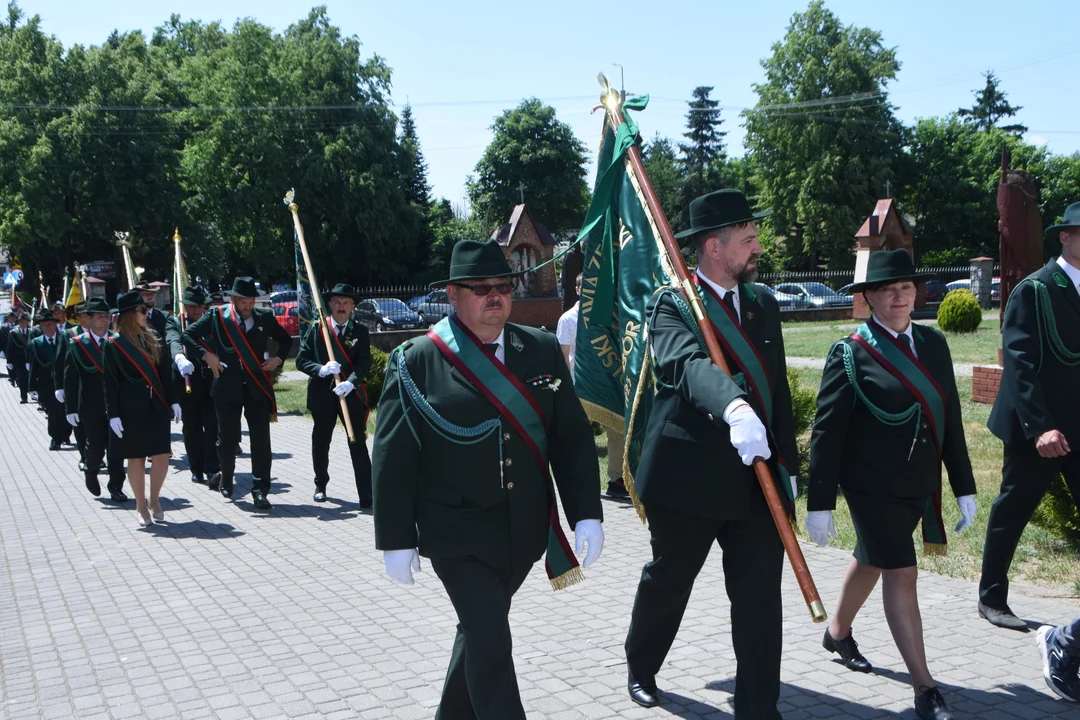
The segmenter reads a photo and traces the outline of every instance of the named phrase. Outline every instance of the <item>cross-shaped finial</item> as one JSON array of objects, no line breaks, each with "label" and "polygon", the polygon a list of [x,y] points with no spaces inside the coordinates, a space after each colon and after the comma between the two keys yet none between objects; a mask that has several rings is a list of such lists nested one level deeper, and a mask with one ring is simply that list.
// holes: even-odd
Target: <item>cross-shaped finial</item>
[{"label": "cross-shaped finial", "polygon": [[526,187],[522,180],[520,181],[518,187],[522,204],[524,204],[524,191]]}]

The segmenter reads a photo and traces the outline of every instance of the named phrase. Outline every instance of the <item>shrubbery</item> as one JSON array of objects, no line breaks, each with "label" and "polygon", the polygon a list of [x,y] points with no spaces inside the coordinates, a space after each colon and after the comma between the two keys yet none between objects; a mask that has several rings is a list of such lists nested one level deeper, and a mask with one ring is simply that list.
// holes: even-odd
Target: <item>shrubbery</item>
[{"label": "shrubbery", "polygon": [[1068,542],[1075,548],[1080,548],[1080,514],[1066,485],[1063,477],[1060,475],[1052,481],[1049,489],[1035,513],[1032,520],[1034,524],[1044,527]]},{"label": "shrubbery", "polygon": [[366,389],[369,406],[372,410],[377,407],[381,397],[388,359],[388,354],[375,347],[371,347],[371,362],[369,370],[364,382]]},{"label": "shrubbery", "polygon": [[939,308],[937,318],[940,327],[944,332],[972,333],[977,330],[982,320],[982,309],[974,295],[967,289],[958,289],[949,292],[942,302]]},{"label": "shrubbery", "polygon": [[[787,374],[791,393],[795,432],[799,456],[797,466],[789,469],[795,474],[802,478],[803,486],[809,479],[809,467],[810,445],[809,439],[801,437],[811,428],[816,412],[816,390],[805,386],[801,383],[798,372],[794,368],[788,367]],[[804,491],[800,487],[800,495]]]}]

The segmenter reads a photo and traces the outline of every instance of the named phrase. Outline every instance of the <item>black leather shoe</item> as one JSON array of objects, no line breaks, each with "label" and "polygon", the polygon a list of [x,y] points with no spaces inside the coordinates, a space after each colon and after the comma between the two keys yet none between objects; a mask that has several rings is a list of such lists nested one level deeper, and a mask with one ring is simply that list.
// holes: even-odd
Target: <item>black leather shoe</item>
[{"label": "black leather shoe", "polygon": [[316,502],[325,502],[327,498],[325,490],[325,487],[317,487],[312,499]]},{"label": "black leather shoe", "polygon": [[1006,604],[1001,607],[994,607],[987,605],[980,601],[978,605],[979,616],[985,619],[992,624],[999,627],[1025,632],[1030,631],[1026,622],[1016,616]]},{"label": "black leather shoe", "polygon": [[127,495],[121,491],[116,491],[110,493],[111,500],[119,504],[125,503],[129,501],[129,499]]},{"label": "black leather shoe", "polygon": [[840,655],[845,666],[849,669],[857,672],[868,673],[872,671],[872,666],[858,650],[858,646],[853,637],[853,631],[849,631],[848,637],[841,640],[834,639],[827,627],[822,642],[824,649]]},{"label": "black leather shoe", "polygon": [[922,720],[953,720],[954,716],[948,708],[940,692],[937,687],[929,688],[920,686],[920,693],[916,698],[915,704],[916,716]]},{"label": "black leather shoe", "polygon": [[211,491],[218,491],[220,486],[221,477],[221,473],[214,473],[209,476],[207,482],[208,486]]},{"label": "black leather shoe", "polygon": [[609,481],[606,492],[609,497],[616,498],[623,498],[628,497],[628,492],[625,486],[624,480],[620,477]]},{"label": "black leather shoe", "polygon": [[51,451],[59,451],[61,448],[61,444],[58,440],[54,440],[50,442],[49,449]]},{"label": "black leather shoe", "polygon": [[654,680],[642,681],[637,680],[631,672],[628,672],[628,690],[631,700],[640,706],[648,708],[659,706],[659,693]]},{"label": "black leather shoe", "polygon": [[100,497],[101,491],[100,483],[96,477],[87,477],[85,480],[85,485],[88,491],[95,497]]},{"label": "black leather shoe", "polygon": [[264,492],[260,490],[252,490],[252,498],[255,509],[260,510],[269,510],[273,508],[272,504],[268,501]]},{"label": "black leather shoe", "polygon": [[19,404],[28,404],[28,400],[22,399]]},{"label": "black leather shoe", "polygon": [[200,474],[192,473],[191,478],[192,483],[202,484],[206,484],[206,478]]},{"label": "black leather shoe", "polygon": [[231,477],[227,478],[222,476],[219,483],[219,491],[222,496],[227,499],[231,499],[233,490],[233,480]]},{"label": "black leather shoe", "polygon": [[373,501],[372,497],[368,496],[361,496],[359,499],[359,505],[361,509],[370,509],[373,505]]},{"label": "black leather shoe", "polygon": [[1080,657],[1070,657],[1051,641],[1050,634],[1054,631],[1054,627],[1046,625],[1039,628],[1037,638],[1037,643],[1043,662],[1044,679],[1049,687],[1062,698],[1074,702],[1080,702]]}]

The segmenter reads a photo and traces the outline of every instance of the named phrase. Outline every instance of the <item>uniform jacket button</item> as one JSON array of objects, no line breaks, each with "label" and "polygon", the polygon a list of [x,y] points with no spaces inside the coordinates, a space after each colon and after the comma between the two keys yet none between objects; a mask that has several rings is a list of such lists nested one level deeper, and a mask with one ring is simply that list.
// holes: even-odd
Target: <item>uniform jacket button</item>
[{"label": "uniform jacket button", "polygon": [[715,419],[711,413],[707,413],[707,419],[711,422]]},{"label": "uniform jacket button", "polygon": [[514,484],[511,480],[510,482],[508,482],[506,486],[507,488],[512,490],[514,488]]},{"label": "uniform jacket button", "polygon": [[511,466],[512,464],[512,459],[507,457],[504,464],[507,466]]},{"label": "uniform jacket button", "polygon": [[503,434],[503,438],[504,440],[508,440],[510,439],[510,435],[508,432]]}]

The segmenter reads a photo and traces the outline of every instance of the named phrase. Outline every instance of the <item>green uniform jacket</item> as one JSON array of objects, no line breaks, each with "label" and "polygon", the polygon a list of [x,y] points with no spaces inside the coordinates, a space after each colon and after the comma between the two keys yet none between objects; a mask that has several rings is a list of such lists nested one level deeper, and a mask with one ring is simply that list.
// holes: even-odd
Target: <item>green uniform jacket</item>
[{"label": "green uniform jacket", "polygon": [[[109,418],[121,418],[128,419],[148,416],[152,414],[171,416],[171,409],[165,405],[151,392],[151,388],[135,368],[120,352],[115,342],[107,342],[104,347],[104,389],[106,413]],[[168,367],[171,359],[163,342],[156,368],[163,387],[164,399],[169,407],[177,402],[174,385],[169,381]]]},{"label": "green uniform jacket", "polygon": [[[70,348],[66,356],[64,374],[65,408],[67,414],[80,414],[80,422],[87,422],[106,417],[105,401],[104,378],[100,371],[88,372],[82,367],[80,352],[77,348]],[[89,332],[84,330],[79,336]]]},{"label": "green uniform jacket", "polygon": [[6,362],[16,367],[24,366],[28,361],[28,354],[29,344],[33,337],[29,328],[24,331],[17,327],[9,331],[5,352]]},{"label": "green uniform jacket", "polygon": [[[420,392],[444,419],[461,426],[474,426],[498,416],[498,412],[463,375],[450,364],[427,336],[406,343],[391,353],[378,412],[373,451],[374,522],[377,548],[384,550],[419,548],[420,555],[443,558],[473,556],[495,567],[508,568],[537,561],[546,549],[550,510],[545,480],[523,438],[507,423],[503,422],[503,463],[500,467],[498,441],[493,435],[476,444],[459,444],[443,438],[423,419],[406,394],[407,419],[401,403],[398,357],[403,352],[409,372]],[[505,327],[506,367],[526,386],[546,417],[549,461],[566,518],[572,529],[580,519],[602,519],[598,463],[592,427],[573,389],[573,383],[555,334],[507,323]],[[546,374],[560,380],[557,391],[530,385],[529,381]],[[419,437],[419,446],[409,425],[409,421]]]},{"label": "green uniform jacket", "polygon": [[54,392],[53,375],[54,364],[58,355],[61,341],[60,333],[56,333],[55,338],[55,344],[50,344],[43,335],[33,339],[30,344],[28,355],[28,360],[30,364],[28,390],[39,393],[39,397],[45,395],[52,396]]},{"label": "green uniform jacket", "polygon": [[[244,382],[253,382],[242,366],[237,352],[224,337],[219,339],[217,329],[220,307],[209,308],[198,321],[188,326],[181,337],[183,345],[195,351],[195,357],[201,360],[208,351],[197,340],[205,339],[218,357],[227,366],[212,383],[211,395],[214,399],[236,403],[242,402]],[[268,352],[268,340],[273,339],[277,345],[276,355],[284,364],[293,340],[277,321],[271,311],[257,307],[253,312],[254,325],[245,337],[259,360],[264,360]],[[262,397],[262,391],[253,387],[255,397]]]},{"label": "green uniform jacket", "polygon": [[[752,399],[709,358],[668,293],[653,297],[646,311],[658,389],[650,416],[634,486],[646,509],[653,504],[710,519],[726,520],[746,516],[752,498],[762,493],[752,469],[744,465],[730,441],[730,427],[722,420],[723,412],[732,401],[743,397],[763,416]],[[779,313],[775,298],[761,287],[752,287],[753,300],[744,285],[739,287],[743,329],[760,354],[772,388],[773,404],[772,432],[787,467],[797,474],[798,455]],[[776,454],[768,462],[776,478]],[[728,366],[738,369],[730,357]]]},{"label": "green uniform jacket", "polygon": [[78,326],[69,326],[58,333],[57,355],[53,367],[53,381],[55,389],[63,389],[64,383],[63,378],[66,366],[67,353],[71,339],[82,332],[82,328]]},{"label": "green uniform jacket", "polygon": [[[835,509],[838,486],[846,490],[884,498],[918,498],[930,496],[938,489],[940,466],[929,419],[922,414],[916,438],[915,418],[901,425],[891,426],[879,421],[856,396],[845,371],[842,348],[837,344],[831,352],[823,372],[811,442],[811,459],[807,511]],[[950,352],[943,334],[931,327],[915,326],[913,332],[917,358],[944,393],[946,412],[942,456],[955,497],[975,494],[976,488],[967,448],[961,411]],[[856,341],[846,338],[840,341],[853,349],[856,377],[863,394],[882,411],[901,414],[915,402],[915,396]]]},{"label": "green uniform jacket", "polygon": [[[179,319],[175,315],[167,318],[165,333],[165,343],[171,361],[168,381],[173,384],[179,402],[183,404],[188,400],[199,400],[209,395],[213,376],[207,365],[200,359],[205,350],[201,352],[194,341],[185,342]],[[186,393],[187,384],[177,368],[174,361],[178,354],[183,354],[196,366],[190,377],[191,393]]]},{"label": "green uniform jacket", "polygon": [[[987,425],[994,435],[1007,443],[1023,443],[1053,429],[1061,431],[1072,445],[1080,444],[1080,365],[1067,366],[1052,352],[1048,338],[1040,338],[1035,302],[1035,288],[1030,281],[1024,281],[1014,290],[1008,300],[1002,331],[1003,371],[999,391]],[[1028,277],[1040,281],[1047,287],[1058,334],[1066,349],[1075,353],[1080,352],[1080,297],[1075,286],[1055,260]]]},{"label": "green uniform jacket", "polygon": [[[340,404],[338,397],[333,391],[333,377],[319,377],[319,370],[328,360],[322,333],[317,323],[313,323],[308,331],[302,338],[296,361],[296,366],[298,370],[309,376],[307,395],[307,408],[313,412],[326,411],[335,413]],[[369,370],[371,359],[369,333],[365,326],[350,319],[347,323],[343,343],[354,370],[346,379],[355,386],[358,392],[358,398],[366,404],[367,400],[363,386]]]}]

